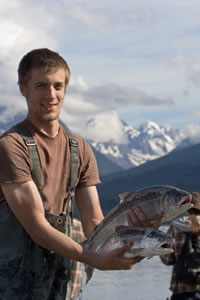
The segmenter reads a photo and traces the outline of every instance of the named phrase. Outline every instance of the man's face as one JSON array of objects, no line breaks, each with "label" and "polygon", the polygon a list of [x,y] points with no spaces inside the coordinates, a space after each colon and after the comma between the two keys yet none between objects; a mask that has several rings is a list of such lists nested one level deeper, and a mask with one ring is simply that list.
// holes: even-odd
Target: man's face
[{"label": "man's face", "polygon": [[28,117],[33,123],[40,124],[53,121],[58,120],[61,107],[62,107],[63,102],[66,88],[65,79],[66,74],[64,69],[60,68],[60,69],[52,71],[47,73],[42,69],[32,69],[30,73],[30,78],[28,82],[24,85],[20,85],[20,90],[22,94],[26,99],[28,107]]}]

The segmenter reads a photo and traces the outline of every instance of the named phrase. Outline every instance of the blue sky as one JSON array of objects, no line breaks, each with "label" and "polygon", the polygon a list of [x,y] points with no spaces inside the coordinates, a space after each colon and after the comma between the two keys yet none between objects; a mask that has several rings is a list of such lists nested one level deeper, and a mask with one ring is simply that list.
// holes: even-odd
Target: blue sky
[{"label": "blue sky", "polygon": [[[187,134],[199,137],[200,117],[199,99],[200,85],[200,0],[176,0],[172,1],[154,0],[115,0],[89,1],[39,0],[35,1],[17,0],[10,1],[0,0],[0,65],[1,69],[0,80],[0,105],[6,105],[7,109],[0,119],[8,118],[15,113],[26,109],[25,101],[20,97],[16,83],[17,79],[16,72],[19,60],[26,52],[34,48],[47,47],[58,52],[65,57],[71,69],[72,75],[61,117],[72,129],[83,135],[98,135],[100,130],[102,138],[109,139],[110,135],[116,135],[116,140],[121,138],[121,128],[120,119],[136,127],[146,120],[152,120],[164,126],[168,125],[174,128],[181,128]],[[94,132],[89,132],[85,125],[85,121],[97,116],[99,124]]]}]

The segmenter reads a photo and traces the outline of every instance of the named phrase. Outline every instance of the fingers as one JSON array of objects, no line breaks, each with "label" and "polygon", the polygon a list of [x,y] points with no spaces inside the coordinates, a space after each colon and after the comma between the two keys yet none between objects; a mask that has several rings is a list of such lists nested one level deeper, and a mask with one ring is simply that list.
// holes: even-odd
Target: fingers
[{"label": "fingers", "polygon": [[123,259],[122,263],[123,265],[122,269],[131,269],[134,265],[138,263],[145,258],[141,257],[137,257],[129,258],[124,258],[123,256],[122,261]]},{"label": "fingers", "polygon": [[128,225],[131,225],[129,226],[134,225],[140,225],[140,222],[136,214],[133,210],[129,210],[131,211],[128,213],[127,219]]},{"label": "fingers", "polygon": [[[124,256],[125,252],[131,248],[131,244],[129,243],[124,246],[120,248],[113,250],[111,255],[112,255],[112,259],[115,260],[116,265],[116,269],[123,269],[121,270],[131,269],[135,264],[139,262],[143,259],[142,257],[126,258]],[[115,267],[114,268],[115,270]]]},{"label": "fingers", "polygon": [[131,259],[130,259],[133,265],[136,265],[134,264],[138,263],[144,259],[144,257],[135,257]]},{"label": "fingers", "polygon": [[131,259],[134,264],[141,262],[145,257],[142,257],[138,256],[136,257],[135,257]]},{"label": "fingers", "polygon": [[108,252],[103,255],[99,256],[97,260],[95,260],[95,268],[96,268],[100,270],[127,270],[132,268],[136,263],[140,262],[143,258],[139,257],[133,257],[135,258],[128,257],[124,257],[126,252],[131,248],[133,244],[129,242],[127,244],[120,248],[115,249]]},{"label": "fingers", "polygon": [[153,228],[157,228],[156,229],[160,227],[161,223],[161,220],[159,220],[155,222],[151,225]]},{"label": "fingers", "polygon": [[151,225],[147,218],[140,207],[136,207],[134,210],[130,210],[129,214],[128,215],[127,222],[128,220],[128,225],[138,225],[149,226]]},{"label": "fingers", "polygon": [[147,218],[140,207],[138,207],[133,210],[130,210],[129,214],[128,212],[127,221],[129,226],[134,225],[146,226],[150,226],[157,229],[158,228],[160,227],[161,223],[161,219],[156,221],[152,224]]},{"label": "fingers", "polygon": [[128,250],[132,248],[133,244],[133,243],[128,241],[123,247],[112,250],[112,255],[115,255],[119,257],[120,258],[121,258],[127,262],[134,264],[141,261],[143,258],[144,257],[139,257],[139,256],[131,258],[124,257],[124,255]]}]

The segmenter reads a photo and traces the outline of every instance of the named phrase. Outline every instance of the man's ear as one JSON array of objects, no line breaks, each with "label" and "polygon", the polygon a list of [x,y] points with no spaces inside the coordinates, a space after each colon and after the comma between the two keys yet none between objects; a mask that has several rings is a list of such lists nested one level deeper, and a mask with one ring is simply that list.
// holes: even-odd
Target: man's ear
[{"label": "man's ear", "polygon": [[24,84],[20,84],[19,87],[20,93],[21,91],[22,96],[26,97],[27,95],[26,86]]}]

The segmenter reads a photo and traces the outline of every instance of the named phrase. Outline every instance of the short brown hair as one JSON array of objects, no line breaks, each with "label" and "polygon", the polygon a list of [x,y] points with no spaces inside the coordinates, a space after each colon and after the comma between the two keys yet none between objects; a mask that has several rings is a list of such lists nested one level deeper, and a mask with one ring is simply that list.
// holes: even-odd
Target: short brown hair
[{"label": "short brown hair", "polygon": [[66,75],[65,82],[67,87],[67,83],[68,84],[70,76],[70,70],[68,65],[64,58],[59,55],[58,53],[53,51],[46,48],[41,48],[39,49],[35,49],[31,51],[24,55],[19,64],[18,69],[18,84],[26,84],[29,79],[30,71],[34,68],[40,68],[48,72],[62,68],[66,71]]}]

